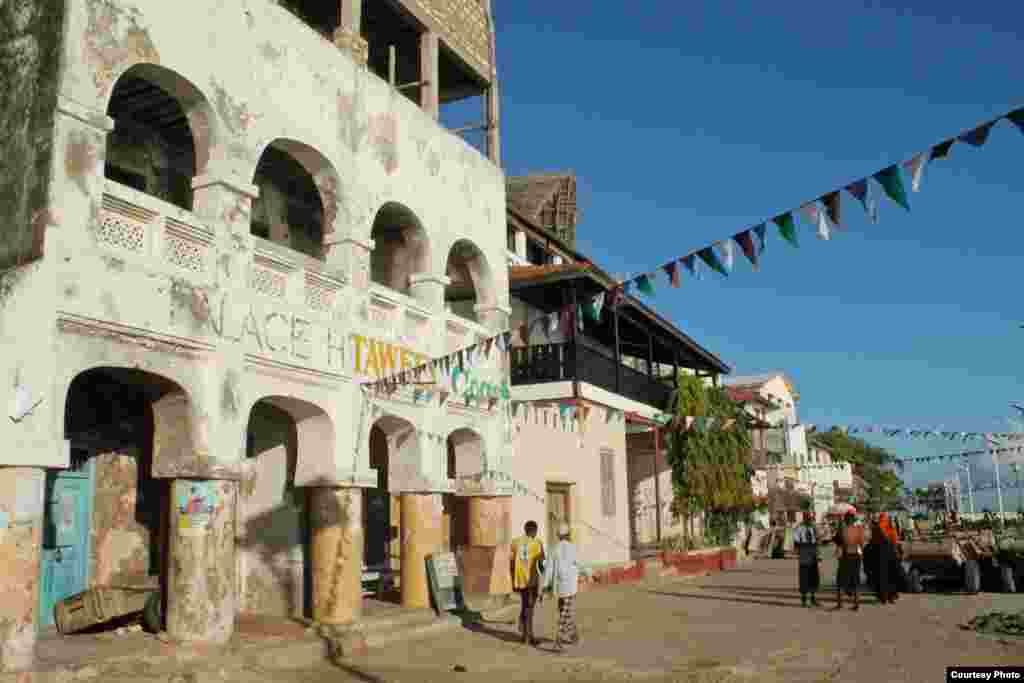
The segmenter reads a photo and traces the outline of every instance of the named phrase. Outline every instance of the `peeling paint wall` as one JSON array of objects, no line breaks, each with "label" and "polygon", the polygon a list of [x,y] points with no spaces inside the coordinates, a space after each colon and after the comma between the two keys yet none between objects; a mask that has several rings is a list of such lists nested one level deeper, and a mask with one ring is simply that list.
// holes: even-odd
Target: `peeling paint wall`
[{"label": "peeling paint wall", "polygon": [[265,403],[258,403],[252,411],[248,440],[249,456],[239,495],[241,525],[239,530],[240,610],[244,612],[301,617],[306,615],[308,583],[307,552],[307,518],[306,490],[294,487],[297,453],[297,435],[295,422],[288,414]]},{"label": "peeling paint wall", "polygon": [[95,492],[92,525],[92,561],[91,582],[93,586],[143,586],[158,587],[163,547],[160,531],[160,517],[166,502],[161,493],[164,483],[151,478],[147,461],[141,462],[135,454],[113,452],[99,455],[94,458],[95,474]]},{"label": "peeling paint wall", "polygon": [[61,0],[53,0],[43,3],[32,0],[5,0],[0,6],[0,72],[3,76],[3,87],[0,91],[0,193],[0,269],[41,256],[52,156],[52,138],[48,133],[53,121],[57,92],[60,49],[66,4]]},{"label": "peeling paint wall", "polygon": [[38,601],[38,581],[43,515],[43,491],[44,471],[40,469],[0,467],[0,671],[24,669],[31,665],[35,636],[35,619]]}]

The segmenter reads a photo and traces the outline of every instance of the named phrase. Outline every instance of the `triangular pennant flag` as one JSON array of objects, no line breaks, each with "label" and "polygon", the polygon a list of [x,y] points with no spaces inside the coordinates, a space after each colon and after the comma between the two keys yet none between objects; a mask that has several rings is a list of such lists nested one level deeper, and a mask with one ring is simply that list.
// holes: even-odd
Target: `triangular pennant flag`
[{"label": "triangular pennant flag", "polygon": [[654,296],[654,288],[652,278],[647,274],[643,274],[636,279],[637,287],[638,291],[648,296]]},{"label": "triangular pennant flag", "polygon": [[754,227],[753,231],[758,238],[759,242],[759,248],[758,255],[764,252],[766,247],[766,233],[767,235],[766,225],[763,223]]},{"label": "triangular pennant flag", "polygon": [[572,313],[566,309],[558,313],[559,327],[563,335],[567,337],[572,334]]},{"label": "triangular pennant flag", "polygon": [[911,178],[911,188],[912,192],[919,192],[924,171],[930,157],[931,151],[918,153],[910,160],[904,164],[907,171]]},{"label": "triangular pennant flag", "polygon": [[1020,108],[1013,111],[1006,115],[1007,120],[1008,120],[1015,125],[1024,133],[1024,108]]},{"label": "triangular pennant flag", "polygon": [[876,225],[879,221],[880,202],[876,196],[877,190],[872,190],[870,184],[869,186],[866,203],[866,210],[870,221]]},{"label": "triangular pennant flag", "polygon": [[958,139],[975,147],[980,147],[984,145],[988,138],[991,130],[996,121],[991,121],[957,137]]},{"label": "triangular pennant flag", "polygon": [[464,350],[459,350],[457,353],[457,358],[458,366],[461,370],[465,370],[465,354]]},{"label": "triangular pennant flag", "polygon": [[952,138],[932,147],[930,158],[932,160],[945,158],[949,155],[951,148],[956,141],[956,138]]},{"label": "triangular pennant flag", "polygon": [[817,235],[820,239],[828,241],[831,237],[831,229],[828,223],[828,219],[824,211],[819,210],[817,213]]},{"label": "triangular pennant flag", "polygon": [[593,304],[596,316],[598,320],[600,320],[605,301],[605,294],[606,293],[602,292],[593,298]]},{"label": "triangular pennant flag", "polygon": [[583,306],[578,304],[576,308],[575,314],[575,318],[576,324],[578,331],[582,332],[584,329],[584,323]]},{"label": "triangular pennant flag", "polygon": [[758,267],[758,255],[749,229],[738,234],[734,235],[733,239],[741,248],[744,254],[751,263],[756,271]]},{"label": "triangular pennant flag", "polygon": [[882,187],[888,197],[908,211],[910,210],[909,204],[903,184],[899,168],[897,165],[892,165],[872,175]]},{"label": "triangular pennant flag", "polygon": [[817,226],[819,211],[817,204],[814,202],[809,202],[800,207],[799,211],[812,226]]},{"label": "triangular pennant flag", "polygon": [[582,314],[594,322],[600,322],[600,315],[597,309],[595,299],[590,299],[585,301],[581,304]]},{"label": "triangular pennant flag", "polygon": [[779,229],[780,235],[795,247],[799,247],[796,231],[796,227],[791,213],[787,212],[772,219]]},{"label": "triangular pennant flag", "polygon": [[548,326],[547,324],[548,335],[552,334],[557,331],[561,321],[560,312],[554,312],[547,315]]},{"label": "triangular pennant flag", "polygon": [[868,183],[866,179],[862,179],[852,183],[845,188],[854,198],[860,201],[865,211],[870,214],[868,199]]},{"label": "triangular pennant flag", "polygon": [[734,246],[731,240],[724,240],[716,243],[722,255],[722,261],[724,268],[728,271],[732,271],[734,264]]},{"label": "triangular pennant flag", "polygon": [[694,254],[690,254],[680,260],[691,275],[696,275],[696,263]]},{"label": "triangular pennant flag", "polygon": [[669,279],[670,284],[673,288],[677,288],[680,286],[680,282],[678,268],[678,264],[675,260],[662,267]]},{"label": "triangular pennant flag", "polygon": [[829,219],[837,228],[842,229],[841,222],[841,196],[839,191],[834,191],[823,196],[820,201],[824,207]]},{"label": "triangular pennant flag", "polygon": [[634,284],[634,280],[625,280],[621,286],[622,290],[623,298],[630,296],[632,288]]},{"label": "triangular pennant flag", "polygon": [[694,424],[695,418],[691,416],[685,416],[685,428],[688,432]]},{"label": "triangular pennant flag", "polygon": [[728,274],[712,248],[707,247],[697,252],[697,254],[709,267],[723,275],[727,276]]}]

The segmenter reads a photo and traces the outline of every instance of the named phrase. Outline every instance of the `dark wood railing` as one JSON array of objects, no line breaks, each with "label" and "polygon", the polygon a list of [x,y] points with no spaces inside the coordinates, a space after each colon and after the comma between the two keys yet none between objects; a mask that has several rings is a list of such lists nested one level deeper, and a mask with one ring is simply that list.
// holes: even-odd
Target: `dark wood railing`
[{"label": "dark wood railing", "polygon": [[511,355],[511,377],[513,385],[579,380],[659,409],[666,409],[672,389],[668,384],[655,380],[643,373],[616,362],[614,355],[589,339],[578,337],[576,342],[541,344],[513,348]]}]

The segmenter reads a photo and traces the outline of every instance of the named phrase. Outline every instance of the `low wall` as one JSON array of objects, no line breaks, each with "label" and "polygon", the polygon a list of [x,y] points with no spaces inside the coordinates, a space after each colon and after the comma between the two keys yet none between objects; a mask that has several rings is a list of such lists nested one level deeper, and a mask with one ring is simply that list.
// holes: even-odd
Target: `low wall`
[{"label": "low wall", "polygon": [[735,569],[738,563],[738,551],[734,548],[715,548],[703,550],[686,552],[662,551],[655,558],[647,560],[638,560],[615,566],[602,568],[587,575],[580,575],[579,586],[580,592],[597,587],[641,580],[653,572],[663,576],[696,576]]}]

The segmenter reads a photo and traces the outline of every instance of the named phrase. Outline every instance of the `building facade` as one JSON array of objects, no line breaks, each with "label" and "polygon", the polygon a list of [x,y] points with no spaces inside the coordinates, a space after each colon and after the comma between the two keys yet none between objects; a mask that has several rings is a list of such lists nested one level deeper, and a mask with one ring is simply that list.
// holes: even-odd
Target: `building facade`
[{"label": "building facade", "polygon": [[[389,395],[368,394],[363,384],[492,337],[509,325],[504,176],[499,166],[493,29],[487,0],[368,2],[88,0],[13,1],[0,6],[0,66],[8,93],[0,103],[0,212],[0,374],[10,415],[0,426],[0,669],[28,668],[37,632],[52,623],[56,601],[96,585],[160,587],[168,635],[178,641],[221,642],[230,637],[238,612],[309,616],[328,624],[359,620],[363,578],[369,569],[400,573],[400,601],[411,608],[428,606],[424,556],[451,546],[453,528],[479,553],[474,567],[495,590],[493,565],[508,537],[509,491],[501,476],[481,485],[474,474],[507,471],[512,451],[505,411],[465,387],[506,383],[508,367],[500,352],[476,358],[473,383],[457,381],[447,402],[404,387]],[[483,101],[488,154],[481,153],[438,122],[444,104],[470,97]]]}]

